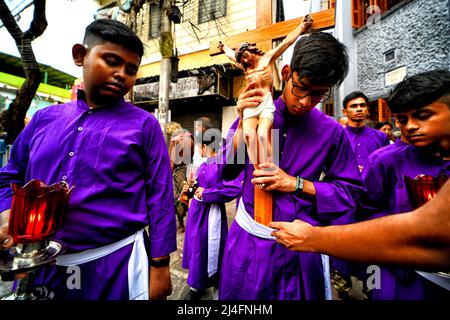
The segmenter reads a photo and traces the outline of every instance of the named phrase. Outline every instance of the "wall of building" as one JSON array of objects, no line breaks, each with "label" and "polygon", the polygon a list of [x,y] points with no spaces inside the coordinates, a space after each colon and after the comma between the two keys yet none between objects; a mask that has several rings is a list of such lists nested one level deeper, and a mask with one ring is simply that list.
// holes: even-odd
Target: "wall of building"
[{"label": "wall of building", "polygon": [[[181,23],[175,25],[175,45],[180,56],[209,48],[209,42],[232,35],[241,33],[256,28],[256,0],[227,0],[227,15],[204,23],[198,24],[198,10],[199,0],[194,0],[186,3],[186,5],[178,7],[183,15]],[[146,5],[143,9],[144,20],[139,28],[138,32],[141,38],[145,42],[146,48],[146,53],[142,65],[160,60],[159,45],[159,39],[148,39],[149,26],[148,19],[148,6]]]},{"label": "wall of building", "polygon": [[[425,71],[439,68],[450,69],[450,12],[448,0],[415,0],[407,2],[395,11],[386,13],[376,24],[369,27],[365,27],[355,35],[357,43],[357,62],[358,74],[357,78],[359,89],[367,94],[370,99],[387,96],[396,85],[385,86],[385,73],[399,67],[406,66],[406,72],[408,76]],[[395,59],[389,63],[384,62],[384,53],[395,48]]]}]

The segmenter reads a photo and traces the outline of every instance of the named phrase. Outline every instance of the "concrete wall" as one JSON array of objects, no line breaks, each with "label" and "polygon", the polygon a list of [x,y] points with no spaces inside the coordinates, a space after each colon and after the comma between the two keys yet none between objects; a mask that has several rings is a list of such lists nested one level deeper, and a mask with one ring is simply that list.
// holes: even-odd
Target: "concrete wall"
[{"label": "concrete wall", "polygon": [[[396,11],[388,12],[374,25],[369,28],[365,27],[355,35],[357,46],[357,77],[359,89],[364,92],[372,99],[388,95],[395,86],[385,86],[385,73],[399,67],[406,66],[408,76],[425,71],[439,68],[450,69],[450,12],[448,0],[415,0],[407,2]],[[396,56],[395,60],[387,63],[384,62],[384,52],[395,48]]]}]

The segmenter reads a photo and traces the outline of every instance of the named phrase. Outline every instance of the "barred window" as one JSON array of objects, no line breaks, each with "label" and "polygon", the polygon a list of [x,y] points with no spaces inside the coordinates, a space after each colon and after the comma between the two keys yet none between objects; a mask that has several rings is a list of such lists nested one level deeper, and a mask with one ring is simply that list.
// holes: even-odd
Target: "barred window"
[{"label": "barred window", "polygon": [[353,27],[357,29],[362,27],[367,23],[369,18],[373,13],[377,12],[382,14],[390,10],[397,5],[405,1],[406,0],[352,0],[352,13]]},{"label": "barred window", "polygon": [[160,30],[161,16],[159,6],[157,2],[155,3],[151,3],[149,6],[149,31],[148,38],[150,39],[154,39],[159,37],[160,35]]},{"label": "barred window", "polygon": [[199,0],[199,11],[198,15],[199,19],[199,24],[213,20],[222,17],[226,16],[227,10],[227,0]]}]

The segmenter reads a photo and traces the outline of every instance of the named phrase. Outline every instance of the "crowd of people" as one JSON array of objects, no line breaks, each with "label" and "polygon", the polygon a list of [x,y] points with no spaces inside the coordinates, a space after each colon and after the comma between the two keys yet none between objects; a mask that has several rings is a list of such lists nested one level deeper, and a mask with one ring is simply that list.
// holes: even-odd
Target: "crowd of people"
[{"label": "crowd of people", "polygon": [[[8,232],[8,217],[13,195],[9,183],[25,183],[32,179],[39,179],[50,185],[62,180],[74,187],[66,219],[54,237],[67,246],[66,253],[35,272],[34,285],[49,288],[57,299],[99,300],[164,299],[171,293],[170,256],[176,249],[176,223],[184,236],[182,266],[188,270],[189,293],[183,299],[200,300],[206,288],[215,287],[221,300],[332,300],[331,279],[343,299],[351,286],[351,276],[356,276],[366,284],[368,263],[380,263],[380,286],[364,289],[369,300],[449,300],[450,237],[448,163],[450,155],[450,72],[446,70],[429,71],[409,76],[397,86],[387,101],[402,137],[395,138],[390,122],[378,123],[375,130],[366,126],[369,98],[362,92],[352,92],[341,101],[345,118],[338,122],[315,107],[328,99],[332,88],[342,83],[348,72],[348,58],[345,46],[328,33],[315,31],[299,38],[294,47],[291,63],[282,67],[280,75],[285,87],[276,101],[264,85],[256,85],[253,78],[266,73],[267,65],[257,68],[264,54],[245,44],[235,51],[235,64],[246,63],[252,74],[237,101],[238,116],[225,138],[207,117],[198,118],[193,134],[174,122],[166,126],[168,148],[159,123],[151,114],[126,102],[123,97],[133,86],[143,53],[143,44],[134,32],[120,22],[100,19],[87,26],[84,42],[72,48],[74,64],[83,68],[84,90],[80,90],[76,101],[39,110],[13,144],[9,161],[0,171],[0,247],[7,250],[14,244]],[[262,103],[271,105],[270,129],[278,131],[279,141],[268,144],[278,148],[260,158],[247,152],[249,143],[246,111]],[[424,175],[434,177],[437,196],[422,207],[415,207],[407,181]],[[273,198],[273,222],[267,226],[254,221],[255,188],[271,193]],[[75,288],[66,286],[73,265],[80,267],[81,286]],[[237,202],[235,220],[228,226],[224,204],[235,198]]]}]

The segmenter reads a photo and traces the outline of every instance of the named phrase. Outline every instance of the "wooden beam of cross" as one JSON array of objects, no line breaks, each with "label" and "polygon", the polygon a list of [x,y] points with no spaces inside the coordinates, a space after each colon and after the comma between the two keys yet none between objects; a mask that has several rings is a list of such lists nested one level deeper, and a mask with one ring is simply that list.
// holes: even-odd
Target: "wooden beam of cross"
[{"label": "wooden beam of cross", "polygon": [[[271,41],[282,39],[288,35],[292,31],[301,23],[302,17],[292,19],[262,27],[222,39],[210,42],[209,51],[210,56],[218,55],[222,53],[218,48],[219,41],[223,41],[228,46],[233,49],[244,42],[249,42],[256,43],[257,47],[261,43],[267,42],[269,40],[273,40]],[[333,28],[335,24],[334,20],[335,14],[334,8],[310,14],[313,20],[312,29],[321,30]]]}]

